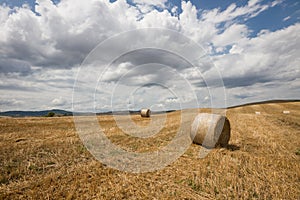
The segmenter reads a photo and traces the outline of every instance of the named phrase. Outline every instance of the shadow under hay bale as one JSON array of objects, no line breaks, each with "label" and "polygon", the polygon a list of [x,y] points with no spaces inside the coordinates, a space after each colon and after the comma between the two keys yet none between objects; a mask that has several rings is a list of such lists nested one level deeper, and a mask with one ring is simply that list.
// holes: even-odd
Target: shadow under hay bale
[{"label": "shadow under hay bale", "polygon": [[215,114],[201,113],[202,114],[198,114],[193,122],[191,129],[191,137],[194,143],[200,144],[205,147],[208,148],[214,148],[218,146],[225,147],[227,146],[230,139],[230,124],[228,119],[224,116]]},{"label": "shadow under hay bale", "polygon": [[233,151],[240,150],[240,146],[238,146],[233,144],[229,144],[226,146],[226,150],[227,148],[228,150]]}]

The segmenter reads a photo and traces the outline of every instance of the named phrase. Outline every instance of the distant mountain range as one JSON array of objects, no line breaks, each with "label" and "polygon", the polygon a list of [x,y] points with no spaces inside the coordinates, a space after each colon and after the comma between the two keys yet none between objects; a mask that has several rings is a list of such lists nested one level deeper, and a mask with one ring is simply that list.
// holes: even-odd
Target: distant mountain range
[{"label": "distant mountain range", "polygon": [[[0,116],[17,117],[39,117],[46,116],[51,112],[55,114],[55,116],[73,116],[73,112],[68,111],[59,109],[51,109],[53,110],[33,111],[12,111],[0,112]],[[300,100],[267,100],[269,101],[256,102],[239,105],[229,107],[227,108],[232,108],[250,105],[262,104],[273,103],[279,103],[296,102],[300,102]],[[141,112],[139,111],[113,111],[115,112],[110,111],[109,112],[95,113],[98,115],[113,115],[111,114],[118,115],[124,115],[128,114],[128,112],[131,114],[138,114]],[[172,112],[176,110],[169,110],[167,111],[155,111],[151,113],[153,114],[158,114]],[[84,112],[78,113],[80,112],[74,114],[79,115],[89,115],[93,113]]]},{"label": "distant mountain range", "polygon": [[73,113],[68,111],[57,109],[52,109],[52,110],[34,111],[12,111],[0,112],[0,116],[18,117],[37,117],[46,116],[50,113],[52,112],[57,116],[72,116],[73,114]]},{"label": "distant mountain range", "polygon": [[[73,116],[73,112],[57,109],[51,109],[53,110],[34,111],[12,111],[0,112],[0,116],[15,117],[39,117],[48,116],[49,113],[54,113],[55,115],[53,116]],[[128,114],[128,112],[131,114],[139,114],[140,112],[141,111],[113,111],[115,112],[110,111],[109,112],[97,113],[95,114],[100,115],[113,115],[111,114],[118,115],[124,115]],[[167,111],[155,111],[151,113],[153,114],[158,114],[172,112],[176,110],[169,110]],[[76,115],[90,115],[93,113],[85,112],[77,112]]]}]

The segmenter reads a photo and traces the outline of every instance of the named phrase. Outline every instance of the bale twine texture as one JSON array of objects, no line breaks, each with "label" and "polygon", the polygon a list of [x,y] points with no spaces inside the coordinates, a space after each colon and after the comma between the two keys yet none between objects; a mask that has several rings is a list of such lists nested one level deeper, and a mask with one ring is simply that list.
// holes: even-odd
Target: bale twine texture
[{"label": "bale twine texture", "polygon": [[230,124],[228,119],[224,116],[215,114],[202,113],[197,115],[192,124],[191,131],[191,137],[194,143],[200,144],[205,147],[210,148],[214,148],[218,146],[225,147],[227,146],[230,138]]},{"label": "bale twine texture", "polygon": [[141,117],[150,117],[151,113],[150,109],[141,109],[140,114],[141,112]]}]

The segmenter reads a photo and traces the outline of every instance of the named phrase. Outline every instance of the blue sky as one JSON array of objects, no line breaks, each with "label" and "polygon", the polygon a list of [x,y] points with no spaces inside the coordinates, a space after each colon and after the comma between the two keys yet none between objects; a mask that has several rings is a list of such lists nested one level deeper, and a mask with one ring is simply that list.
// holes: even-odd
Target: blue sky
[{"label": "blue sky", "polygon": [[[271,9],[265,11],[256,17],[244,22],[253,30],[254,35],[258,33],[261,29],[267,29],[273,31],[283,28],[300,21],[300,2],[296,0],[285,0],[282,4]],[[192,4],[196,6],[200,13],[204,10],[209,10],[219,8],[221,11],[225,9],[234,2],[238,6],[242,6],[247,4],[248,0],[242,0],[234,1],[230,0],[226,1],[218,0],[191,0]],[[170,0],[167,2],[172,5],[176,5],[179,9],[178,10],[180,14],[183,11],[180,9],[182,0]],[[272,2],[268,0],[263,0],[262,3],[268,4]],[[245,20],[244,18],[240,18],[241,21]],[[283,20],[287,18],[287,17],[291,17],[287,20]],[[132,3],[132,1],[130,0],[127,2]]]},{"label": "blue sky", "polygon": [[[210,58],[212,63],[220,72],[226,93],[226,98],[208,92],[204,82],[212,82],[215,88],[219,87],[213,81],[217,77],[210,77],[209,72],[214,67],[201,63],[207,67],[200,74],[190,67],[183,68],[174,64],[184,62],[169,55],[145,51],[135,53],[116,61],[117,65],[102,74],[108,85],[114,83],[125,74],[129,75],[122,85],[121,95],[116,103],[121,106],[117,109],[128,108],[128,100],[133,98],[127,91],[138,91],[144,95],[148,93],[149,98],[136,96],[140,102],[130,103],[131,109],[137,109],[144,105],[155,105],[167,109],[179,109],[177,99],[161,87],[149,88],[156,82],[168,85],[178,85],[175,80],[164,81],[167,72],[157,73],[146,68],[138,69],[140,79],[149,81],[146,87],[138,86],[138,81],[133,84],[133,76],[138,74],[131,72],[138,63],[144,63],[148,58],[143,55],[147,53],[155,58],[155,62],[169,64],[181,75],[188,78],[195,91],[201,107],[210,107],[212,99],[217,99],[218,106],[222,106],[225,100],[228,106],[257,101],[276,99],[299,99],[300,75],[299,68],[300,41],[298,34],[300,30],[300,3],[296,0],[276,0],[272,1],[262,0],[217,1],[195,0],[187,1],[169,0],[89,0],[85,1],[73,0],[54,1],[48,0],[29,1],[10,0],[0,0],[0,23],[1,27],[0,36],[0,110],[36,110],[52,108],[60,108],[70,110],[72,106],[72,94],[77,72],[82,62],[97,45],[116,35],[126,31],[149,27],[163,28],[177,32],[184,35],[201,46]],[[112,96],[109,90],[98,88],[101,101],[106,103],[96,106],[99,111],[106,111],[112,109],[109,104]],[[130,45],[137,41],[129,40],[121,42],[123,46]],[[150,94],[154,91],[158,91],[159,101]],[[172,40],[162,44],[166,47],[177,42]],[[157,35],[153,42],[160,41],[164,37]],[[193,105],[187,99],[184,103],[187,107]],[[174,62],[168,62],[164,59],[172,58]],[[105,70],[102,65],[97,71]],[[200,80],[208,76],[208,80]]]}]

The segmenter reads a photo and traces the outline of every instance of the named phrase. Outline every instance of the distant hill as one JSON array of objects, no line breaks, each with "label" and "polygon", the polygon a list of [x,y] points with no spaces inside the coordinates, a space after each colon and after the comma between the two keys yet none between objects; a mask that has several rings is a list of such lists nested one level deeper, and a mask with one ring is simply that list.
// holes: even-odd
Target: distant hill
[{"label": "distant hill", "polygon": [[[53,112],[57,116],[73,116],[73,112],[57,109],[51,109],[53,110],[33,111],[12,111],[0,112],[0,116],[17,117],[39,117],[46,116],[49,112]],[[251,105],[255,105],[273,103],[281,103],[296,102],[300,102],[300,100],[267,100],[269,101],[254,102],[238,105],[227,107],[229,108],[233,108]],[[141,112],[139,111],[134,111],[130,110],[132,111],[113,111],[115,112],[110,111],[106,112],[96,113],[98,115],[124,115],[128,114],[128,112],[131,114],[138,114]],[[158,114],[167,113],[175,111],[176,110],[170,110],[166,111],[153,111],[150,113],[154,114]],[[81,112],[83,113],[76,113],[76,115],[89,115],[92,113],[85,112],[87,113]]]},{"label": "distant hill", "polygon": [[73,113],[68,111],[56,109],[51,109],[53,110],[34,111],[12,111],[0,112],[0,116],[18,117],[38,117],[45,116],[50,112],[56,113],[54,114],[57,116],[72,116],[73,114]]},{"label": "distant hill", "polygon": [[255,102],[247,103],[239,105],[231,106],[227,108],[235,108],[244,106],[255,105],[264,104],[277,103],[281,103],[296,102],[300,102],[300,100],[266,100],[268,101]]},{"label": "distant hill", "polygon": [[[0,112],[0,116],[15,117],[40,117],[48,115],[48,113],[52,112],[55,113],[56,116],[73,116],[73,112],[57,109],[51,109],[53,110],[34,111],[12,111]],[[131,114],[139,114],[140,112],[141,111],[118,111],[110,112],[112,111],[109,112],[97,113],[97,115],[113,115],[111,114],[118,115],[127,115],[128,113],[129,112]],[[153,114],[158,114],[172,112],[176,110],[170,110],[168,111],[155,111],[151,113]],[[89,115],[93,113],[91,113],[85,112],[87,113],[81,112],[83,113],[76,113],[76,115]]]}]

